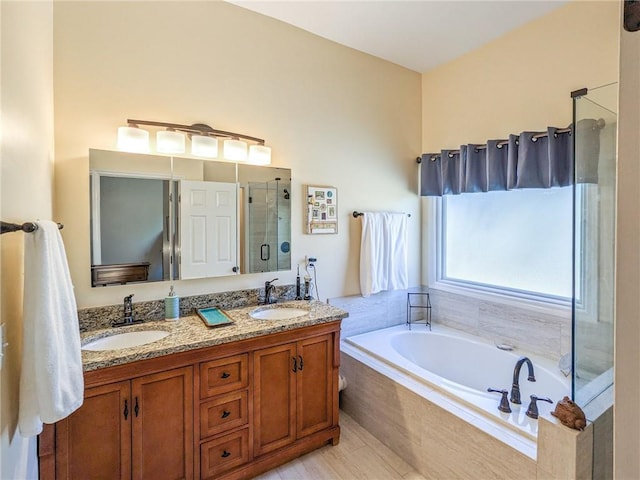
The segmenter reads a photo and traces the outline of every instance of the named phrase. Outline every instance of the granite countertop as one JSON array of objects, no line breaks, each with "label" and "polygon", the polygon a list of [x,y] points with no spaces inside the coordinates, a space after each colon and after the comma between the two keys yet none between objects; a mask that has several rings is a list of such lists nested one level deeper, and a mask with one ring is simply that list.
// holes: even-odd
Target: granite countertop
[{"label": "granite countertop", "polygon": [[253,306],[225,311],[234,323],[226,326],[210,328],[196,315],[182,317],[176,321],[151,321],[126,327],[97,329],[81,333],[82,346],[99,338],[126,332],[146,330],[161,330],[171,332],[168,336],[160,340],[140,346],[115,350],[95,351],[82,350],[83,368],[85,372],[151,358],[218,345],[308,326],[316,325],[345,318],[349,315],[345,310],[317,301],[290,301],[279,304],[275,304],[265,308],[300,308],[309,310],[308,314],[295,318],[279,320],[257,320],[250,317],[248,313],[261,306]]}]

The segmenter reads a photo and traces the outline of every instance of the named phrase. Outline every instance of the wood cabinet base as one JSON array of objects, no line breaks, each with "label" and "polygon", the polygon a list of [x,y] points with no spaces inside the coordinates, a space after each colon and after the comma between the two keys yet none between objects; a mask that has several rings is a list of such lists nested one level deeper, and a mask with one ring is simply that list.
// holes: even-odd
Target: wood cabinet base
[{"label": "wood cabinet base", "polygon": [[226,475],[215,478],[221,480],[231,480],[251,478],[265,472],[284,464],[292,460],[328,444],[335,446],[339,444],[340,428],[341,427],[337,426],[308,436],[287,447],[285,447],[273,452],[254,459],[251,463]]},{"label": "wood cabinet base", "polygon": [[253,477],[325,445],[339,443],[338,383],[340,320],[276,333],[212,347],[183,352],[92,371],[85,373],[85,404],[71,416],[53,425],[47,425],[39,438],[40,480],[52,480],[97,478],[144,479],[148,478],[215,479],[229,480]]}]

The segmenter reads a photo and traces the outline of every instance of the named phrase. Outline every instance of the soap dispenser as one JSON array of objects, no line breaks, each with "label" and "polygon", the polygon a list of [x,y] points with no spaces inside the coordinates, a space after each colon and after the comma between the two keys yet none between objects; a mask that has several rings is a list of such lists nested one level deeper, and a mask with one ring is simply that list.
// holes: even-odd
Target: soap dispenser
[{"label": "soap dispenser", "polygon": [[179,320],[179,297],[175,294],[174,287],[171,285],[169,293],[167,297],[165,297],[165,320]]}]

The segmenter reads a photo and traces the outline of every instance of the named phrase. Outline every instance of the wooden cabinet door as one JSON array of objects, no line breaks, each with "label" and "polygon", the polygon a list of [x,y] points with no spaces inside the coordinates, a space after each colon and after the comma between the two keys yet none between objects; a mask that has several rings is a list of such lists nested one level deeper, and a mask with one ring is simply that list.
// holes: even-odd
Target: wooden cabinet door
[{"label": "wooden cabinet door", "polygon": [[294,362],[297,366],[296,351],[296,343],[291,343],[254,351],[254,455],[258,456],[292,443],[296,438],[296,402]]},{"label": "wooden cabinet door", "polygon": [[67,418],[56,423],[56,478],[73,480],[100,479],[131,479],[131,420],[132,410],[130,396],[130,382],[126,381],[93,388],[86,389],[83,406]]},{"label": "wooden cabinet door", "polygon": [[186,367],[138,378],[131,381],[132,421],[132,478],[137,479],[193,479],[193,376],[192,367]]},{"label": "wooden cabinet door", "polygon": [[298,364],[297,383],[297,437],[301,438],[331,426],[333,422],[333,349],[332,335],[328,334],[299,341],[297,345]]}]

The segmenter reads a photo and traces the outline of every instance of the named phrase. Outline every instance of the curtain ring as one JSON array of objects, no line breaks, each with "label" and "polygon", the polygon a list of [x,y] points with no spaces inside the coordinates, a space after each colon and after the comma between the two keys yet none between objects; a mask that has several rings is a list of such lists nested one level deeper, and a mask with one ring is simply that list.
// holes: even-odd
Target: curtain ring
[{"label": "curtain ring", "polygon": [[498,144],[496,145],[497,149],[502,149],[504,145],[502,144]]},{"label": "curtain ring", "polygon": [[454,158],[454,154],[450,153],[448,153],[448,157],[450,158]]},{"label": "curtain ring", "polygon": [[538,139],[536,137],[532,137],[531,140],[533,143],[536,143]]},{"label": "curtain ring", "polygon": [[478,148],[474,148],[474,153],[479,153],[479,149]]},{"label": "curtain ring", "polygon": [[554,138],[558,138],[558,133],[556,132],[554,132]]},{"label": "curtain ring", "polygon": [[516,139],[515,141],[515,145],[519,145],[519,139]]},{"label": "curtain ring", "polygon": [[438,156],[431,156],[429,160],[432,162],[435,162],[438,158]]}]

